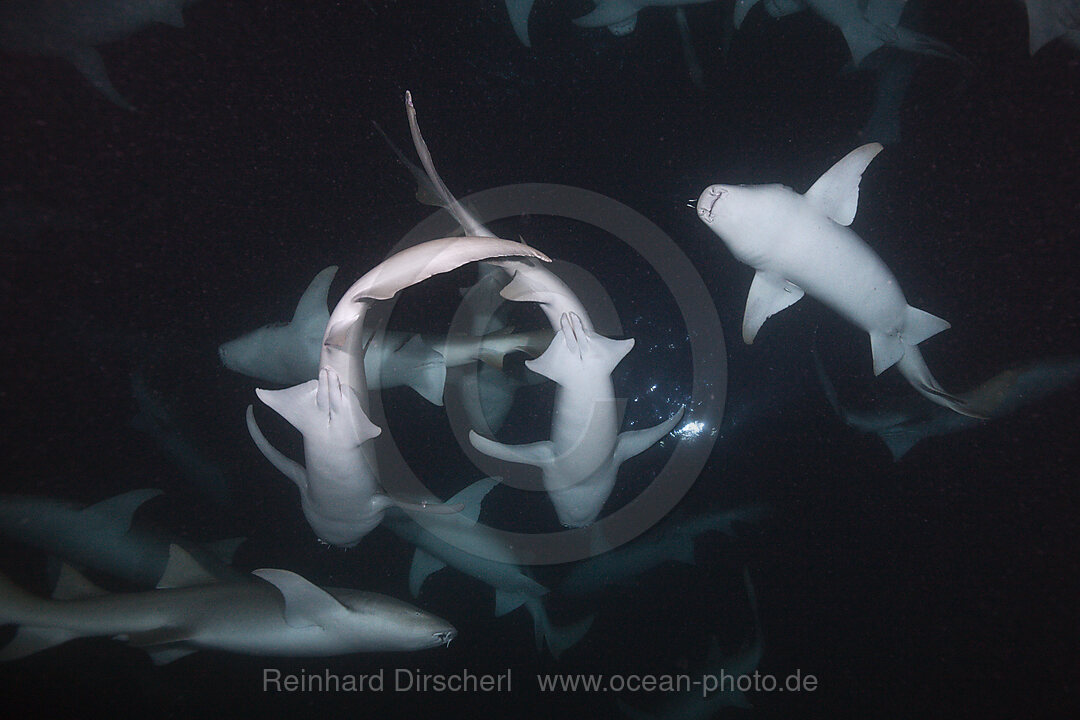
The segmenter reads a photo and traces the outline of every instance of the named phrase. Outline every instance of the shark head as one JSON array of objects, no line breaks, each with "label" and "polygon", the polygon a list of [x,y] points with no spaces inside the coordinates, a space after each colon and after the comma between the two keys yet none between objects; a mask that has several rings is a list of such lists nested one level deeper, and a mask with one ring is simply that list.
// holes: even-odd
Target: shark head
[{"label": "shark head", "polygon": [[335,591],[335,595],[350,612],[343,623],[342,632],[360,632],[369,637],[373,633],[379,633],[388,648],[405,651],[448,646],[457,635],[457,630],[449,622],[403,601],[387,596],[355,591]]},{"label": "shark head", "polygon": [[782,232],[779,236],[769,229],[782,224],[789,210],[789,199],[798,195],[783,185],[726,185],[718,184],[707,187],[701,194],[696,204],[697,216],[717,235],[721,238],[738,259],[754,267],[759,267],[760,258],[769,252],[773,238],[782,239]]},{"label": "shark head", "polygon": [[220,345],[218,351],[219,357],[224,365],[229,369],[253,377],[259,377],[265,363],[265,352],[268,345],[274,344],[276,336],[286,324],[270,324],[262,327]]}]

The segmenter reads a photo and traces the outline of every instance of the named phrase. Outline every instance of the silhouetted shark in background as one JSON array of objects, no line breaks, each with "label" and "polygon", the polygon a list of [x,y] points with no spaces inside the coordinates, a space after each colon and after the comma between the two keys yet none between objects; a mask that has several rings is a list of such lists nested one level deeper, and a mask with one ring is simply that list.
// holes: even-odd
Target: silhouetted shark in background
[{"label": "silhouetted shark in background", "polygon": [[94,87],[116,105],[128,110],[135,109],[113,86],[96,46],[121,40],[155,23],[163,23],[178,28],[184,27],[182,9],[195,0],[4,0],[0,5],[0,48],[8,52],[42,56],[61,57],[71,62]]}]

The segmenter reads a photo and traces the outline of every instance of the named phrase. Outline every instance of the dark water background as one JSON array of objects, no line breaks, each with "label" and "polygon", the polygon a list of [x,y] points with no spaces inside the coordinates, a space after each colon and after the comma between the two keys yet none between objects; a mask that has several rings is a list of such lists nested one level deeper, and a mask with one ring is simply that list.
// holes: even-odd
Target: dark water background
[{"label": "dark water background", "polygon": [[[683,507],[687,512],[764,501],[773,517],[735,540],[711,534],[699,540],[697,566],[667,566],[592,603],[552,602],[557,622],[597,612],[591,633],[557,663],[534,649],[531,620],[523,610],[494,621],[491,590],[450,570],[430,578],[417,604],[453,621],[462,634],[447,651],[282,661],[206,652],[157,669],[137,649],[85,640],[0,668],[7,715],[181,717],[436,716],[503,717],[616,716],[611,694],[540,695],[535,672],[660,673],[699,667],[711,636],[733,650],[754,632],[739,573],[748,565],[756,583],[765,639],[763,673],[814,673],[821,685],[814,693],[752,695],[760,717],[1074,717],[1079,709],[1077,516],[1080,506],[1075,389],[977,430],[927,441],[895,464],[880,441],[844,427],[827,406],[810,367],[811,329],[847,400],[911,392],[891,374],[872,379],[866,337],[808,300],[769,321],[751,348],[737,333],[751,276],[684,205],[711,182],[783,182],[801,191],[854,146],[872,105],[873,75],[842,72],[848,56],[839,34],[806,12],[777,22],[755,10],[723,57],[719,40],[728,2],[687,9],[708,87],[690,84],[670,10],[645,11],[628,39],[577,30],[569,23],[588,3],[536,3],[530,51],[514,39],[501,2],[203,2],[186,10],[186,30],[156,26],[102,49],[111,79],[140,110],[125,113],[95,94],[69,65],[54,59],[0,58],[0,191],[37,210],[3,232],[3,490],[90,502],[142,486],[168,491],[138,515],[198,540],[247,535],[237,566],[292,568],[318,584],[358,587],[406,597],[411,549],[381,529],[349,552],[319,547],[298,510],[295,491],[254,449],[242,421],[254,384],[219,366],[217,344],[269,321],[289,319],[298,293],[321,267],[341,264],[332,299],[430,212],[370,124],[375,120],[408,149],[402,93],[412,90],[435,161],[457,195],[520,182],[566,183],[609,195],[643,213],[673,237],[705,278],[727,331],[730,411],[759,402],[755,421],[725,432]],[[950,320],[954,328],[924,345],[928,363],[946,388],[968,389],[1006,367],[1080,352],[1076,272],[1080,190],[1080,54],[1061,42],[1030,58],[1020,3],[927,2],[923,28],[970,58],[972,70],[933,60],[920,63],[902,115],[903,139],[877,157],[863,179],[856,229],[894,269],[911,303]],[[512,226],[538,249],[599,268],[638,347],[676,341],[683,330],[635,277],[637,262],[602,237],[535,220]],[[432,672],[514,672],[514,692],[506,694],[264,694],[262,668],[360,673],[401,666]],[[204,503],[146,438],[130,428],[130,373],[141,373],[199,445],[238,481],[235,508],[223,512]],[[384,394],[391,425],[416,467],[435,475],[475,479],[436,409],[401,388]],[[457,277],[411,290],[397,321],[406,329],[434,330]],[[622,396],[645,396],[647,386],[685,387],[687,373],[646,357],[615,376]],[[40,591],[43,557],[5,541],[4,568]],[[624,469],[623,484],[647,477],[648,460]],[[297,457],[300,445],[281,426],[275,436]],[[553,584],[566,570],[542,567],[537,576]],[[623,697],[647,708],[660,696]]]}]

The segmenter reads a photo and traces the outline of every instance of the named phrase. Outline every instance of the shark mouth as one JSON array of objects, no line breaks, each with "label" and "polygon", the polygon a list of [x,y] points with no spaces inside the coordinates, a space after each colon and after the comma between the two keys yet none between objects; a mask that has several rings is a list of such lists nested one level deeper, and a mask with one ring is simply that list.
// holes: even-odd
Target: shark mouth
[{"label": "shark mouth", "polygon": [[711,186],[704,191],[697,202],[697,211],[699,215],[707,224],[713,220],[713,211],[718,200],[725,195],[725,191],[718,186]]},{"label": "shark mouth", "polygon": [[440,645],[450,646],[451,641],[456,637],[456,631],[452,630],[448,631],[434,633],[433,635]]}]

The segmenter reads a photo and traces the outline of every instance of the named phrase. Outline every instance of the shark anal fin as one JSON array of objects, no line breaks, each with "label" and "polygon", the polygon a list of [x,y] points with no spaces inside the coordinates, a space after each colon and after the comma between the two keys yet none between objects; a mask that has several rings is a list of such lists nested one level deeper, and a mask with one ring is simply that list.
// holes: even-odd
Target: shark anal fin
[{"label": "shark anal fin", "polygon": [[796,285],[771,272],[757,271],[753,280],[748,294],[742,329],[744,343],[752,344],[760,328],[768,318],[793,304],[803,297],[804,291]]}]

